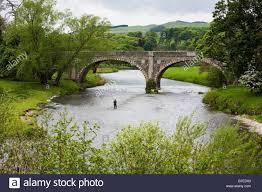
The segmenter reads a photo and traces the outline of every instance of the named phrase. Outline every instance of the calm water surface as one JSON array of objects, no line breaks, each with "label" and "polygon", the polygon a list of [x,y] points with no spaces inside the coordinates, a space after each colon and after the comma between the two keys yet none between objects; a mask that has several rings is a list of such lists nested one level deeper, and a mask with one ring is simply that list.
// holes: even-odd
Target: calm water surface
[{"label": "calm water surface", "polygon": [[[103,77],[108,80],[109,83],[103,86],[94,88],[87,89],[85,92],[73,95],[54,99],[52,104],[55,108],[49,110],[55,117],[66,109],[68,113],[78,121],[81,122],[87,121],[93,124],[98,124],[100,128],[97,139],[99,144],[109,141],[115,134],[118,131],[129,124],[133,124],[138,125],[144,121],[158,122],[160,125],[166,132],[171,133],[175,130],[176,124],[180,117],[194,114],[193,121],[208,123],[209,131],[211,131],[219,125],[227,122],[231,119],[229,116],[223,113],[209,111],[207,107],[202,102],[203,95],[200,95],[199,92],[207,92],[209,88],[203,86],[171,80],[163,79],[161,83],[162,91],[159,95],[145,95],[145,81],[141,72],[136,70],[128,70],[110,74],[102,74]],[[116,98],[118,102],[118,110],[113,110],[113,100]]]}]

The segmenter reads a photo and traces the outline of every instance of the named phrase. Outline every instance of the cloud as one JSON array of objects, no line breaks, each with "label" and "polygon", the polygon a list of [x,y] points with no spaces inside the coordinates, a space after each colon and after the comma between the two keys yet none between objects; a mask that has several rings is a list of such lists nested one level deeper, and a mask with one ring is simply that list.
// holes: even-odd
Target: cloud
[{"label": "cloud", "polygon": [[72,10],[73,14],[79,16],[84,13],[88,14],[92,14],[108,18],[114,25],[118,24],[141,25],[156,23],[154,24],[161,24],[170,21],[178,20],[193,21],[212,21],[212,13],[215,4],[218,0],[153,0],[127,0],[129,1],[121,0],[76,0],[72,1],[64,0],[58,0],[58,8],[63,9],[68,8]]}]

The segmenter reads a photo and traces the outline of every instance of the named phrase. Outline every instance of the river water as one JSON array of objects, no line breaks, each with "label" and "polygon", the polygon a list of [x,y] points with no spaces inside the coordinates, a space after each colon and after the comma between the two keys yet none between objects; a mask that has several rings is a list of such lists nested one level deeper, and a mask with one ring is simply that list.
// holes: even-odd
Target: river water
[{"label": "river water", "polygon": [[[162,129],[164,129],[167,133],[171,133],[175,131],[176,124],[180,117],[193,115],[193,121],[206,123],[208,126],[208,131],[211,131],[219,125],[230,121],[230,117],[224,113],[214,112],[210,111],[202,102],[203,95],[199,94],[201,92],[206,93],[209,89],[208,87],[177,81],[162,79],[161,86],[162,90],[160,94],[154,95],[145,95],[145,80],[141,72],[136,70],[127,70],[109,74],[102,74],[101,76],[108,80],[108,84],[100,87],[92,88],[88,89],[84,92],[54,99],[52,104],[55,108],[49,110],[55,117],[66,109],[70,116],[79,122],[87,121],[92,124],[98,124],[100,128],[97,139],[98,144],[107,142],[114,137],[116,132],[130,124],[138,125],[142,122],[147,122],[149,121],[159,123]],[[118,110],[113,110],[113,100],[116,98],[118,102]]]}]

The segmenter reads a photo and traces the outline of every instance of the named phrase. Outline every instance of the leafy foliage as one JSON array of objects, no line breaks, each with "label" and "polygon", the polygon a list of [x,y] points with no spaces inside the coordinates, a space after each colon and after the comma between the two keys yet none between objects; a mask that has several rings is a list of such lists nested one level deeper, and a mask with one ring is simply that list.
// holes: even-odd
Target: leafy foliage
[{"label": "leafy foliage", "polygon": [[258,138],[254,136],[249,138],[244,135],[239,136],[237,127],[226,126],[219,129],[212,134],[208,140],[206,133],[206,127],[202,124],[192,124],[191,118],[184,118],[179,121],[176,127],[176,131],[170,135],[166,134],[158,125],[150,123],[143,123],[138,127],[129,126],[118,133],[111,143],[105,145],[100,149],[94,147],[94,141],[98,126],[90,126],[86,123],[79,125],[69,118],[63,113],[59,121],[50,121],[50,117],[46,115],[46,119],[42,125],[45,129],[52,130],[49,135],[43,134],[41,140],[27,140],[21,137],[14,138],[11,143],[7,142],[3,144],[0,150],[1,159],[0,168],[1,173],[40,173],[71,174],[96,174],[100,173],[107,174],[188,174],[192,173],[205,174],[238,173],[261,173],[261,147],[258,143]]},{"label": "leafy foliage", "polygon": [[[1,75],[5,77],[15,77],[20,80],[38,80],[40,83],[45,84],[52,79],[53,74],[58,73],[55,84],[59,85],[63,73],[74,67],[79,67],[87,61],[82,59],[79,53],[84,50],[88,51],[95,50],[104,50],[108,48],[107,31],[109,30],[110,24],[107,20],[91,15],[84,15],[79,18],[74,18],[69,11],[60,12],[55,9],[56,2],[53,0],[24,0],[16,9],[13,21],[9,22],[4,34],[4,42],[0,44],[0,49],[5,51],[0,56],[1,66]],[[28,57],[25,59],[19,60],[10,70],[6,70],[8,64],[13,62],[25,52]],[[75,59],[82,61],[76,64]],[[2,18],[1,20],[1,32],[2,30]]]},{"label": "leafy foliage", "polygon": [[207,56],[223,62],[227,63],[226,70],[234,77],[233,81],[238,80],[241,75],[246,71],[247,71],[249,63],[254,59],[255,63],[251,63],[258,69],[261,70],[261,44],[262,40],[261,29],[261,22],[262,2],[259,0],[234,0],[230,1],[220,0],[216,5],[215,10],[213,14],[214,20],[212,24],[208,33],[206,34],[198,48]]},{"label": "leafy foliage", "polygon": [[262,93],[262,71],[257,71],[254,66],[250,66],[248,71],[245,72],[243,76],[241,76],[240,81],[240,83],[247,87],[247,88],[253,92],[258,93]]},{"label": "leafy foliage", "polygon": [[246,114],[252,116],[257,115],[261,115],[262,113],[262,99],[259,95],[251,93],[247,88],[238,86],[229,86],[225,89],[211,90],[205,96],[203,101],[214,109],[222,111],[233,114]]},{"label": "leafy foliage", "polygon": [[159,47],[162,49],[169,50],[195,50],[198,44],[198,42],[204,35],[207,31],[208,28],[170,28],[161,32],[160,37]]}]

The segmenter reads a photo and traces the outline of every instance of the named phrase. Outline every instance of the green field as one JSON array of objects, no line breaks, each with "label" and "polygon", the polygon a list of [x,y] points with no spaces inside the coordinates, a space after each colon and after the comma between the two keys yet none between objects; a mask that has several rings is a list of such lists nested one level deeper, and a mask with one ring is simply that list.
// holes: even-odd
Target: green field
[{"label": "green field", "polygon": [[114,73],[119,71],[119,69],[115,68],[111,68],[107,67],[109,68],[99,68],[97,69],[97,73]]},{"label": "green field", "polygon": [[202,85],[209,86],[209,83],[207,79],[208,77],[208,73],[206,72],[201,73],[200,71],[200,67],[196,66],[194,67],[189,68],[186,70],[185,71],[183,67],[172,67],[167,70],[163,75],[163,78],[167,78],[168,79],[181,81],[193,83]]},{"label": "green field", "polygon": [[230,86],[225,89],[212,90],[205,95],[204,100],[203,98],[204,103],[208,104],[210,107],[216,110],[223,111],[231,114],[238,115],[248,115],[249,117],[254,119],[260,122],[262,122],[262,95],[257,95],[252,93],[247,89],[243,87],[235,86]]}]

